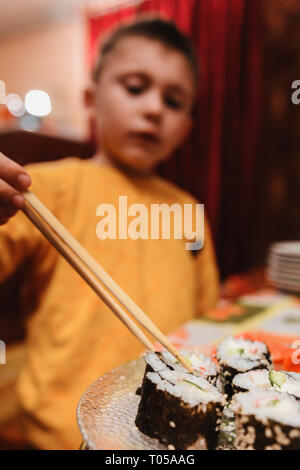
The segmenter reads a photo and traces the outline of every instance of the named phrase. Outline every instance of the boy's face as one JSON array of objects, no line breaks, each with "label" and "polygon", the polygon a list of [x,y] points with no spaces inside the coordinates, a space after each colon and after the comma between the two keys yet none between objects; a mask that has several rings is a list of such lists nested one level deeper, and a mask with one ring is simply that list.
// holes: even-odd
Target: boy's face
[{"label": "boy's face", "polygon": [[101,147],[100,152],[112,161],[134,171],[143,172],[149,171],[166,158],[182,143],[191,127],[191,111],[195,96],[195,87],[193,73],[188,61],[182,54],[167,47],[156,41],[139,37],[129,37],[121,40],[106,58],[98,82],[95,86],[93,97],[93,105],[96,117],[98,133]]}]

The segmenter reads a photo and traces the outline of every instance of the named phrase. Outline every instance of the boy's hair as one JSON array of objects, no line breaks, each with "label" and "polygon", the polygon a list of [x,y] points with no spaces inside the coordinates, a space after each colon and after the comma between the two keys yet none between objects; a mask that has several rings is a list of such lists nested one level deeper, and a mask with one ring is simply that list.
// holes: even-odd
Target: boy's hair
[{"label": "boy's hair", "polygon": [[168,21],[158,17],[143,17],[145,18],[124,25],[115,30],[103,43],[97,60],[94,68],[92,77],[94,82],[97,83],[106,57],[110,54],[121,40],[128,37],[141,37],[157,41],[173,50],[180,52],[188,61],[192,69],[195,81],[195,86],[197,87],[199,76],[197,59],[192,45],[188,37],[178,29],[173,21]]}]

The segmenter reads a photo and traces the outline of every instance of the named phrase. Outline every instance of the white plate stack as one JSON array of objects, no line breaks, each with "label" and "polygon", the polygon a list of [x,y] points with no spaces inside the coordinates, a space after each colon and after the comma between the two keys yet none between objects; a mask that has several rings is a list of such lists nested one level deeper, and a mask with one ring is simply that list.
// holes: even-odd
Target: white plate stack
[{"label": "white plate stack", "polygon": [[271,245],[269,252],[267,263],[267,274],[269,282],[275,287],[282,290],[300,294],[300,241],[292,241],[290,242],[281,242]]}]

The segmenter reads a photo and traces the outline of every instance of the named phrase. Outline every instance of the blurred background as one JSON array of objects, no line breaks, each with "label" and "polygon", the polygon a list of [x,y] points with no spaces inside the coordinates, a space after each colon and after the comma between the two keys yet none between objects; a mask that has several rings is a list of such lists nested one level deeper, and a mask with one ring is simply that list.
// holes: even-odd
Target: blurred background
[{"label": "blurred background", "polygon": [[[116,24],[149,11],[157,12],[173,20],[192,40],[201,64],[202,78],[193,133],[182,149],[158,170],[160,174],[191,192],[204,204],[212,229],[222,280],[233,274],[264,267],[268,248],[276,240],[296,240],[300,238],[300,186],[300,107],[292,103],[292,83],[300,78],[300,0],[65,0],[0,0],[0,151],[22,164],[62,158],[71,155],[89,159],[93,154],[93,124],[84,106],[83,91],[89,79],[91,67],[103,35]],[[0,289],[0,338],[9,344],[23,339],[24,333],[18,313],[17,285],[23,269]],[[0,371],[0,380],[5,386],[0,387],[0,403],[7,403],[0,413],[0,425],[12,417],[15,397],[9,392],[15,371],[4,367]],[[10,355],[17,371],[23,357],[17,347]],[[12,425],[7,439],[17,440],[17,432]]]}]

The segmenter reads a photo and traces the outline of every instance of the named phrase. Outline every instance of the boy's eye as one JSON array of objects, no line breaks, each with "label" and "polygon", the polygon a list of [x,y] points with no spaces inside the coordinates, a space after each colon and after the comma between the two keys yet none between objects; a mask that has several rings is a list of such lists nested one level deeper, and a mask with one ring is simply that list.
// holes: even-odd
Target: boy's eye
[{"label": "boy's eye", "polygon": [[179,110],[182,109],[183,105],[182,101],[171,96],[166,96],[165,98],[165,102],[167,106],[175,110]]},{"label": "boy's eye", "polygon": [[142,93],[143,89],[143,86],[139,85],[126,85],[126,88],[129,93],[134,95],[138,95],[138,94]]}]

